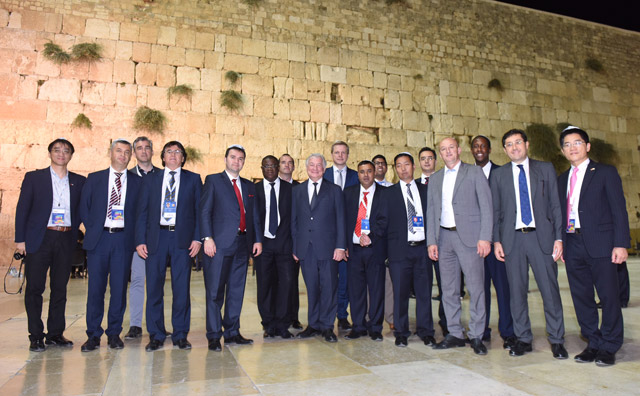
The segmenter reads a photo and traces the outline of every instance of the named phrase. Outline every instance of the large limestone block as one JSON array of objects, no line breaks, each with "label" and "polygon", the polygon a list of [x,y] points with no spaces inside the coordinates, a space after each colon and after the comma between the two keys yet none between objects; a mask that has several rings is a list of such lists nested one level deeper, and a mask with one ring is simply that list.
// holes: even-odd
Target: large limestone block
[{"label": "large limestone block", "polygon": [[243,39],[242,48],[242,54],[252,56],[265,57],[266,51],[266,42],[263,40],[247,39]]},{"label": "large limestone block", "polygon": [[114,64],[113,81],[120,83],[133,83],[135,78],[135,66],[134,62],[127,60],[114,60]]},{"label": "large limestone block", "polygon": [[37,99],[38,85],[38,78],[35,76],[20,76],[20,80],[18,88],[18,99],[25,99],[32,100]]},{"label": "large limestone block", "polygon": [[274,99],[270,97],[257,96],[254,101],[253,113],[255,117],[272,118],[274,115]]},{"label": "large limestone block", "polygon": [[310,120],[316,122],[330,123],[330,107],[329,103],[318,101],[310,101]]},{"label": "large limestone block", "polygon": [[0,74],[0,97],[3,97],[7,99],[10,99],[17,96],[20,77],[18,74],[8,73]]},{"label": "large limestone block", "polygon": [[291,100],[290,105],[290,116],[292,120],[309,121],[310,119],[310,105],[308,101],[304,100]]},{"label": "large limestone block", "polygon": [[305,62],[305,45],[289,43],[288,46],[288,60],[290,61]]},{"label": "large limestone block", "polygon": [[288,47],[286,43],[282,43],[267,41],[266,44],[265,56],[270,59],[287,60],[288,58]]},{"label": "large limestone block", "polygon": [[185,49],[180,47],[175,47],[171,46],[167,48],[167,56],[166,63],[176,66],[181,66],[185,64]]},{"label": "large limestone block", "polygon": [[274,103],[273,114],[275,118],[280,119],[290,119],[290,100],[282,98],[275,98]]},{"label": "large limestone block", "polygon": [[229,70],[235,71],[239,73],[256,74],[258,71],[259,60],[258,57],[233,54],[227,53],[224,58],[224,69]]},{"label": "large limestone block", "polygon": [[40,88],[38,99],[53,101],[71,103],[78,103],[80,95],[80,81],[68,79],[51,79],[44,82]]},{"label": "large limestone block", "polygon": [[139,25],[132,23],[121,23],[120,26],[120,32],[119,39],[121,40],[134,42],[138,41],[140,30]]},{"label": "large limestone block", "polygon": [[190,29],[185,28],[181,28],[176,30],[176,35],[175,46],[183,48],[195,48],[196,38],[196,32]]},{"label": "large limestone block", "polygon": [[116,50],[115,59],[127,60],[131,60],[133,55],[133,43],[128,41],[116,41]]},{"label": "large limestone block", "polygon": [[342,84],[346,84],[346,68],[340,67],[335,67],[324,65],[320,65],[320,77],[321,81]]},{"label": "large limestone block", "polygon": [[215,36],[213,33],[201,32],[196,32],[195,39],[195,48],[202,50],[213,50],[215,42]]},{"label": "large limestone block", "polygon": [[217,115],[216,118],[216,123],[215,130],[217,134],[232,135],[243,135],[244,133],[245,123],[244,118],[236,115]]},{"label": "large limestone block", "polygon": [[219,92],[221,90],[222,74],[220,70],[217,70],[205,68],[206,69],[201,69],[201,89],[215,92]]},{"label": "large limestone block", "polygon": [[158,37],[159,27],[152,25],[148,24],[140,25],[140,30],[138,39],[140,42],[152,44],[156,44]]},{"label": "large limestone block", "polygon": [[176,71],[176,85],[190,85],[194,89],[201,89],[201,77],[200,70],[196,68],[190,67],[178,67]]},{"label": "large limestone block", "polygon": [[111,22],[106,20],[90,18],[86,20],[84,36],[91,37],[117,40],[120,35],[120,24],[117,22]]},{"label": "large limestone block", "polygon": [[269,77],[263,77],[258,75],[252,74],[248,74],[243,76],[242,81],[242,92],[245,94],[261,96],[269,97],[273,97],[273,79]]},{"label": "large limestone block", "polygon": [[31,31],[27,31],[12,29],[3,29],[0,35],[0,48],[4,48],[18,50],[25,50],[32,51],[36,49],[36,32]]},{"label": "large limestone block", "polygon": [[175,45],[177,31],[175,27],[167,26],[160,26],[158,32],[157,43],[171,46]]},{"label": "large limestone block", "polygon": [[117,84],[116,102],[118,106],[124,106],[131,107],[136,106],[137,94],[137,86],[133,84]]},{"label": "large limestone block", "polygon": [[142,43],[134,42],[132,46],[132,60],[138,62],[150,62],[151,45],[147,43]]},{"label": "large limestone block", "polygon": [[289,76],[293,78],[300,79],[305,79],[306,77],[306,68],[304,63],[300,62],[289,62]]},{"label": "large limestone block", "polygon": [[191,110],[198,113],[210,113],[212,104],[212,95],[210,91],[195,90],[192,97],[191,104]]},{"label": "large limestone block", "polygon": [[157,64],[143,63],[138,63],[135,68],[135,79],[137,84],[153,86],[156,85],[157,68]]},{"label": "large limestone block", "polygon": [[188,66],[200,68],[203,67],[204,61],[204,51],[196,49],[187,49],[185,55],[185,64]]},{"label": "large limestone block", "polygon": [[224,53],[221,52],[205,51],[205,55],[204,64],[206,68],[220,70],[224,67]]},{"label": "large limestone block", "polygon": [[379,132],[380,145],[401,146],[406,146],[407,141],[407,137],[406,132],[401,129],[385,128],[381,128]]},{"label": "large limestone block", "polygon": [[335,47],[320,47],[317,52],[317,56],[318,64],[322,65],[335,66],[339,66],[340,62],[340,56],[339,49]]},{"label": "large limestone block", "polygon": [[153,86],[149,86],[147,89],[147,106],[153,109],[160,110],[166,110],[170,108],[169,101],[167,94],[167,90],[163,88]]},{"label": "large limestone block", "polygon": [[157,65],[156,70],[156,85],[159,87],[171,87],[176,85],[176,67],[169,65]]},{"label": "large limestone block", "polygon": [[303,100],[307,100],[308,98],[307,84],[307,80],[303,79],[295,78],[293,80],[293,97],[294,99]]}]

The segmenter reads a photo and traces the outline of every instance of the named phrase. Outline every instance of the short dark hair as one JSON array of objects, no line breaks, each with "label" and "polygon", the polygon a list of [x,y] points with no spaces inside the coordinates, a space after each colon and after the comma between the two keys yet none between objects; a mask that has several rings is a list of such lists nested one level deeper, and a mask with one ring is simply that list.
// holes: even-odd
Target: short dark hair
[{"label": "short dark hair", "polygon": [[413,166],[414,164],[415,166],[414,160],[411,154],[407,152],[401,152],[394,157],[394,165],[396,164],[397,160],[401,157],[405,156],[409,158]]},{"label": "short dark hair", "polygon": [[263,158],[262,157],[261,163],[265,161],[266,160],[270,159],[275,161],[275,162],[279,164],[279,159],[277,158],[273,155],[268,155]]},{"label": "short dark hair", "polygon": [[435,150],[429,147],[423,147],[419,152],[419,156],[418,156],[420,159],[421,154],[426,151],[433,153],[435,161],[436,159],[437,161],[437,154]]},{"label": "short dark hair", "polygon": [[149,142],[149,144],[152,151],[153,149],[153,142],[148,137],[144,136],[138,136],[133,142],[133,148],[135,151],[136,144],[140,142]]},{"label": "short dark hair", "polygon": [[474,137],[471,142],[473,146],[473,142],[478,139],[483,139],[487,142],[489,150],[490,148],[491,150],[491,143],[490,139],[483,135],[478,135]]},{"label": "short dark hair", "polygon": [[160,154],[162,162],[162,165],[164,168],[165,164],[164,157],[164,153],[166,149],[172,146],[178,146],[178,148],[182,151],[183,157],[182,163],[181,165],[182,167],[186,163],[187,157],[187,153],[183,145],[178,141],[168,141],[164,146]]},{"label": "short dark hair", "polygon": [[524,142],[525,142],[529,141],[524,131],[519,129],[512,129],[507,132],[506,132],[502,138],[502,144],[504,148],[505,146],[506,139],[514,135],[519,134],[522,138]]},{"label": "short dark hair", "polygon": [[286,153],[285,153],[281,155],[279,160],[283,157],[287,156],[288,157],[292,159],[293,160],[294,160],[292,156],[290,154]]},{"label": "short dark hair", "polygon": [[66,139],[62,138],[57,138],[48,145],[48,151],[50,154],[54,146],[58,143],[62,144],[66,146],[70,149],[72,155],[73,155],[75,151],[74,147],[71,142]]},{"label": "short dark hair", "polygon": [[359,162],[357,166],[357,170],[360,166],[365,165],[371,165],[375,172],[375,165],[372,161],[368,160],[363,160]]},{"label": "short dark hair", "polygon": [[384,155],[380,154],[379,154],[375,156],[374,156],[371,161],[375,163],[376,158],[377,159],[381,159],[384,160],[385,164],[387,164],[387,161]]},{"label": "short dark hair", "polygon": [[589,143],[589,137],[587,133],[583,130],[579,128],[575,127],[569,127],[564,129],[561,133],[559,138],[559,142],[561,147],[563,146],[565,137],[570,134],[576,134],[580,135],[580,136],[585,143]]},{"label": "short dark hair", "polygon": [[345,146],[347,150],[347,154],[349,154],[349,146],[346,142],[338,140],[339,141],[334,142],[331,147],[331,153],[333,153],[335,145],[336,146],[341,145]]},{"label": "short dark hair", "polygon": [[228,157],[230,150],[234,149],[242,152],[245,158],[246,158],[246,152],[244,148],[242,146],[238,145],[232,145],[227,148],[225,152],[225,158]]}]

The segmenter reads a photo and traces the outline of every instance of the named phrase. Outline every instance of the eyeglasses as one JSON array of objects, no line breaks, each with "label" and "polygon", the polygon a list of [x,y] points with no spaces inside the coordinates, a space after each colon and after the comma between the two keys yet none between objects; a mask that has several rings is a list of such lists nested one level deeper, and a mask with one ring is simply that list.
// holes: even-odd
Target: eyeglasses
[{"label": "eyeglasses", "polygon": [[68,149],[59,149],[55,148],[57,149],[52,149],[52,153],[53,152],[57,154],[63,154],[67,155],[71,153],[72,152]]},{"label": "eyeglasses", "polygon": [[574,141],[573,143],[569,142],[564,143],[562,146],[564,149],[568,149],[572,147],[581,147],[585,142],[581,140],[577,140],[579,141]]},{"label": "eyeglasses", "polygon": [[182,151],[177,149],[175,150],[171,150],[167,149],[166,151],[165,149],[165,154],[171,155],[169,154],[175,154],[177,155],[182,154]]},{"label": "eyeglasses", "polygon": [[507,148],[510,148],[514,146],[519,146],[524,144],[525,143],[524,140],[523,140],[519,139],[521,140],[517,140],[514,142],[510,142],[505,144],[506,149]]}]

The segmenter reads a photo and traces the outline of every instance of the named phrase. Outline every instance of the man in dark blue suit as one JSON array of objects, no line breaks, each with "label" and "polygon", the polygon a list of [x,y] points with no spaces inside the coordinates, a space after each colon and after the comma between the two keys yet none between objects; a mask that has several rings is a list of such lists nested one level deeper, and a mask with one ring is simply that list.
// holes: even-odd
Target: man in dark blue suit
[{"label": "man in dark blue suit", "polygon": [[[253,340],[245,338],[239,333],[241,312],[244,294],[249,255],[259,256],[262,251],[263,234],[255,198],[255,184],[238,176],[244,165],[246,154],[243,146],[233,145],[225,151],[225,169],[222,173],[207,175],[200,203],[200,219],[201,235],[204,240],[204,273],[206,293],[206,321],[208,345],[210,350],[221,351],[220,337],[224,336],[225,344],[251,344]],[[220,316],[223,304],[225,310],[224,317]]]},{"label": "man in dark blue suit", "polygon": [[394,292],[394,306],[395,346],[406,347],[411,333],[409,326],[409,301],[410,283],[413,282],[416,296],[416,318],[417,334],[426,346],[435,346],[433,322],[431,306],[431,291],[433,279],[432,262],[427,259],[426,238],[427,186],[416,182],[413,178],[415,166],[413,157],[405,151],[394,158],[394,165],[400,181],[384,191],[383,198],[386,204],[386,210],[380,218],[380,225],[387,232],[389,266]]},{"label": "man in dark blue suit", "polygon": [[70,275],[73,250],[76,243],[80,221],[79,206],[81,191],[86,179],[82,176],[68,171],[67,166],[74,153],[74,147],[67,139],[59,138],[49,144],[48,149],[51,165],[47,168],[25,173],[16,210],[15,225],[15,234],[16,250],[25,255],[25,275],[26,281],[25,302],[31,351],[40,352],[45,350],[45,339],[44,326],[41,317],[43,300],[42,295],[45,289],[47,271],[50,275],[50,296],[46,340],[46,345],[73,346],[72,342],[64,337],[67,283]]},{"label": "man in dark blue suit", "polygon": [[384,316],[386,242],[385,230],[377,226],[378,218],[384,209],[384,203],[382,197],[384,186],[374,183],[375,167],[373,162],[366,160],[358,163],[358,171],[359,185],[349,187],[344,190],[346,214],[346,233],[349,262],[348,278],[353,328],[344,338],[355,339],[368,334],[373,341],[382,341],[382,325]]},{"label": "man in dark blue suit", "polygon": [[345,259],[346,242],[345,237],[345,218],[343,194],[340,188],[322,177],[327,162],[321,154],[311,154],[305,162],[309,179],[293,188],[292,229],[294,259],[299,260],[307,289],[308,301],[308,327],[297,336],[304,339],[321,333],[327,342],[336,342],[337,338],[333,331],[337,309],[338,263]]},{"label": "man in dark blue suit", "polygon": [[263,158],[261,166],[264,180],[256,183],[256,202],[260,216],[260,222],[263,226],[263,250],[261,255],[255,258],[254,265],[256,271],[257,287],[257,302],[263,325],[265,338],[277,336],[288,339],[294,337],[288,330],[291,323],[291,311],[290,304],[293,285],[297,281],[295,267],[295,262],[292,256],[291,215],[292,185],[278,178],[279,160],[271,154]]},{"label": "man in dark blue suit", "polygon": [[[486,318],[484,334],[482,338],[483,341],[490,341],[491,337],[491,328],[489,328],[491,307],[491,284],[492,280],[496,292],[499,316],[498,326],[500,335],[504,341],[503,348],[508,349],[515,345],[516,339],[513,328],[513,322],[510,307],[509,286],[506,272],[505,263],[498,260],[495,256],[492,244],[492,251],[484,258],[485,276],[484,286],[485,290]],[[483,135],[479,135],[474,138],[471,143],[471,151],[475,160],[475,165],[481,167],[485,176],[490,182],[492,170],[499,168],[499,166],[490,161],[491,143],[489,139]]]},{"label": "man in dark blue suit", "polygon": [[[347,163],[349,155],[349,146],[344,141],[336,141],[331,148],[332,158],[334,165],[326,169],[324,175],[325,179],[339,186],[343,190],[347,187],[358,185],[358,176],[357,172],[347,167]],[[349,305],[348,280],[348,266],[345,260],[339,263],[338,305],[337,310],[338,325],[340,329],[347,330],[352,327],[348,320],[348,314],[347,309]]]},{"label": "man in dark blue suit", "polygon": [[166,335],[164,319],[164,287],[166,276],[167,258],[171,261],[172,309],[172,342],[181,349],[191,349],[191,344],[186,340],[190,327],[190,290],[191,258],[195,257],[200,250],[198,209],[202,186],[200,175],[183,169],[188,155],[179,141],[169,141],[163,148],[161,155],[164,170],[155,172],[145,177],[142,190],[138,202],[136,225],[136,249],[139,256],[146,261],[147,296],[146,319],[150,340],[145,349],[149,351],[155,351],[163,345]]},{"label": "man in dark blue suit", "polygon": [[[120,349],[125,346],[120,337],[126,305],[127,286],[131,265],[131,258],[135,247],[134,238],[136,211],[136,203],[142,179],[132,172],[126,170],[132,154],[132,144],[122,138],[112,142],[110,152],[111,164],[110,168],[90,174],[83,188],[80,206],[80,212],[86,231],[83,247],[88,252],[88,283],[86,320],[88,340],[82,345],[82,352],[92,351],[99,347],[102,334],[107,332],[109,348]],[[101,326],[104,314],[104,298],[108,280],[110,295],[108,315],[108,326],[105,332]]]},{"label": "man in dark blue suit", "polygon": [[[620,177],[615,167],[599,163],[589,159],[588,154],[591,148],[588,133],[574,126],[569,126],[561,133],[560,142],[563,153],[572,166],[558,178],[558,191],[562,210],[563,226],[564,255],[571,294],[582,336],[589,341],[586,349],[574,358],[578,363],[593,362],[600,366],[609,366],[615,364],[615,354],[622,347],[624,336],[623,320],[619,296],[617,267],[626,261],[628,255],[626,249],[630,247],[630,234],[625,200]],[[594,296],[594,285],[602,304],[602,317],[600,322]]]}]

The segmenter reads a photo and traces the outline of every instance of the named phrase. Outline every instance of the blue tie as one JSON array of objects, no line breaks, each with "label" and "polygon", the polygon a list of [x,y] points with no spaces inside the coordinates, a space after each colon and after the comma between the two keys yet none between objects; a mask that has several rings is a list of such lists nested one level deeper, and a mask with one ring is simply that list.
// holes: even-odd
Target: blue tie
[{"label": "blue tie", "polygon": [[519,184],[520,204],[521,218],[522,222],[526,225],[530,224],[532,220],[532,216],[527,183],[526,175],[522,164],[516,166],[518,166],[520,170],[519,177]]},{"label": "blue tie", "polygon": [[270,182],[271,187],[270,198],[270,202],[269,225],[269,233],[275,237],[278,226],[278,212],[276,195],[275,188],[275,182]]}]

